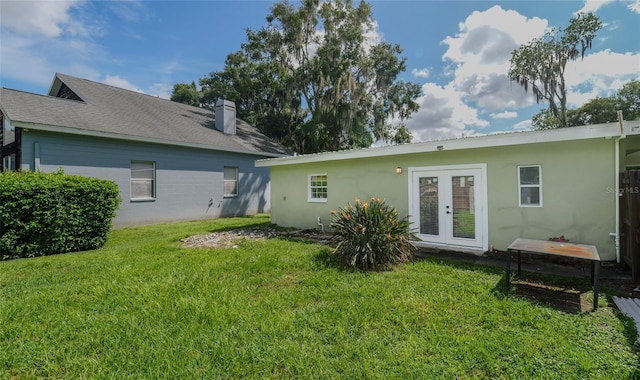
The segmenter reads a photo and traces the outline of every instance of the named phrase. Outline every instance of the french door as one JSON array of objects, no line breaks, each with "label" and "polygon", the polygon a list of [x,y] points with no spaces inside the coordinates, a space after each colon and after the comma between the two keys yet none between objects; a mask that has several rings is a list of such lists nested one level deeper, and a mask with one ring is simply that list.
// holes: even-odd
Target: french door
[{"label": "french door", "polygon": [[462,166],[410,168],[410,219],[414,233],[423,241],[440,245],[455,246],[485,249],[485,214],[486,194],[484,179],[486,170],[484,165]]}]

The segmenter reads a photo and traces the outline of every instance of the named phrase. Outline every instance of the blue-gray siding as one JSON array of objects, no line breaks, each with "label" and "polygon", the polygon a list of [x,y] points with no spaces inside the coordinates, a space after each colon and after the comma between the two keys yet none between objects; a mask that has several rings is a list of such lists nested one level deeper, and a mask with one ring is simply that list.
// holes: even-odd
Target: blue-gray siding
[{"label": "blue-gray siding", "polygon": [[[60,134],[30,130],[23,133],[22,168],[30,170],[37,170],[36,164],[39,160],[39,171],[50,172],[63,168],[66,173],[113,180],[118,184],[123,203],[114,222],[117,227],[158,222],[246,215],[270,211],[270,188],[268,168],[255,168],[254,162],[259,156],[158,144],[142,143],[101,138]],[[154,201],[130,201],[130,166],[132,160],[154,161],[156,165],[156,197]],[[239,171],[239,195],[235,197],[223,197],[224,166],[236,166]]]}]

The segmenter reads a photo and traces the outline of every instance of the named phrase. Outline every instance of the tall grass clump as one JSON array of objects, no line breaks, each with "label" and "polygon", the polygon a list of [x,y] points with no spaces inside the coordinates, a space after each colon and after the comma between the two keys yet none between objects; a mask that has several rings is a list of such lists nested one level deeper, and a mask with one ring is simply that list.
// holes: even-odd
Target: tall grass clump
[{"label": "tall grass clump", "polygon": [[416,238],[410,231],[410,224],[407,217],[401,219],[398,215],[397,210],[379,198],[371,198],[369,202],[362,202],[356,198],[354,205],[350,204],[333,212],[334,218],[330,226],[333,231],[332,239],[337,243],[334,253],[339,260],[349,266],[362,269],[376,269],[382,266],[387,266],[406,261],[412,258],[415,248],[410,242]]}]

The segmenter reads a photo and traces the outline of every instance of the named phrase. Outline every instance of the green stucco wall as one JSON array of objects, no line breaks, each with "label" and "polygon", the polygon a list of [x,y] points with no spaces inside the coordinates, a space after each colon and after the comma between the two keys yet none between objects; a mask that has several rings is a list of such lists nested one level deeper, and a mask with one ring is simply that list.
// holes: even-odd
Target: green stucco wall
[{"label": "green stucco wall", "polygon": [[[359,198],[381,197],[398,209],[401,215],[408,215],[408,168],[436,166],[487,163],[488,223],[488,245],[503,251],[517,237],[540,239],[563,235],[574,242],[596,245],[603,260],[615,260],[614,239],[608,235],[615,231],[615,198],[614,139],[596,139],[449,151],[445,150],[425,153],[277,166],[271,166],[272,222],[284,227],[317,228],[317,216],[327,227],[331,220],[331,211]],[[543,207],[518,207],[517,165],[542,165]],[[307,201],[307,182],[309,174],[328,174],[328,203],[311,203]],[[403,174],[394,173],[397,166],[403,167]]]}]

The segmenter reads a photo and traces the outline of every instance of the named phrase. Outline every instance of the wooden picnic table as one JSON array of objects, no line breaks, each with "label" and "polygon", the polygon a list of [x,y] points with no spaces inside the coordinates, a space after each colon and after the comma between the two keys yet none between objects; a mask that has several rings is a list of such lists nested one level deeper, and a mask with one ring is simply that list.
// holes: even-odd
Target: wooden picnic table
[{"label": "wooden picnic table", "polygon": [[517,252],[518,264],[518,268],[517,275],[521,275],[521,252],[527,252],[542,255],[566,257],[571,258],[589,261],[591,264],[591,283],[594,292],[593,311],[597,310],[601,263],[596,247],[592,245],[540,240],[517,238],[507,248],[506,285],[508,290],[510,287],[511,265],[511,253]]}]

